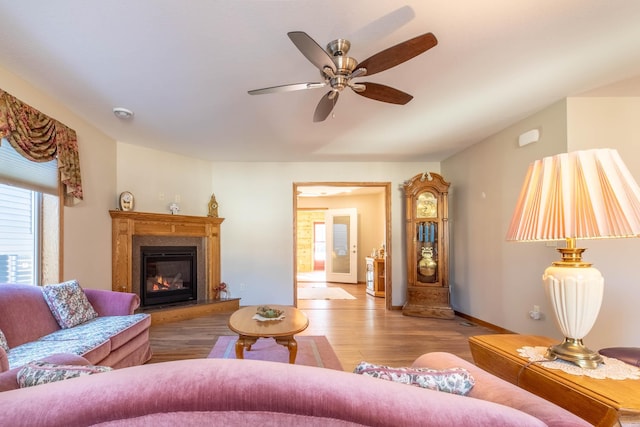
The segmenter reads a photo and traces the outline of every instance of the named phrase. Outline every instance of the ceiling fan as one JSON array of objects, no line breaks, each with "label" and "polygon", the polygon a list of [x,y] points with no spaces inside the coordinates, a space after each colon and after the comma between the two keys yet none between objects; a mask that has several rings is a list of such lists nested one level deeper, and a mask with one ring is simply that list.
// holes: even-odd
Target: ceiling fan
[{"label": "ceiling fan", "polygon": [[330,42],[325,51],[308,35],[300,30],[287,33],[290,39],[307,59],[320,70],[322,81],[282,85],[247,91],[252,95],[319,88],[329,86],[331,90],[322,97],[315,110],[313,120],[317,122],[324,121],[332,111],[343,88],[350,87],[356,94],[375,100],[390,103],[403,105],[409,102],[413,96],[394,88],[382,84],[367,82],[355,82],[351,79],[381,72],[407,61],[437,45],[437,38],[430,32],[408,40],[384,50],[359,63],[354,58],[347,56],[351,45],[349,41],[344,39],[338,39]]}]

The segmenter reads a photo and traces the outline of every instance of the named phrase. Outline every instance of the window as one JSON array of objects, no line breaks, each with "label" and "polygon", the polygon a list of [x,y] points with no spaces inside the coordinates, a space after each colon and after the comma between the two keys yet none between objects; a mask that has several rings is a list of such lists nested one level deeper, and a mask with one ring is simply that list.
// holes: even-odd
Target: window
[{"label": "window", "polygon": [[326,227],[324,222],[313,222],[313,270],[324,270],[325,266],[326,252]]},{"label": "window", "polygon": [[36,256],[38,244],[38,234],[36,229],[38,221],[38,205],[41,197],[41,193],[0,184],[0,283],[14,283],[33,284],[37,273],[37,267]]},{"label": "window", "polygon": [[0,146],[0,283],[17,283],[37,285],[58,282],[60,277],[59,271],[60,223],[60,199],[57,193],[57,169],[55,161],[43,163],[31,162],[18,154],[5,140]]},{"label": "window", "polygon": [[0,283],[13,283],[32,284],[53,283],[58,281],[58,198],[52,195],[12,186],[0,184]]}]

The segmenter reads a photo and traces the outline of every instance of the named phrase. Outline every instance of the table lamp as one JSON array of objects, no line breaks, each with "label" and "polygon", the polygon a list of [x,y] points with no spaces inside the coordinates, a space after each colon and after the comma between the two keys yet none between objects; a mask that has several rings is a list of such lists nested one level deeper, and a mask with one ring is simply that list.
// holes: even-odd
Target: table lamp
[{"label": "table lamp", "polygon": [[566,247],[558,249],[562,256],[561,260],[553,262],[545,271],[542,278],[545,290],[553,308],[558,325],[565,338],[562,343],[549,347],[546,358],[566,360],[587,369],[595,369],[602,360],[601,356],[584,345],[583,340],[595,323],[603,298],[604,280],[599,271],[581,258],[585,249],[576,247],[576,239],[635,237],[640,234],[640,189],[615,149],[593,149],[560,154],[535,161],[529,167],[507,235],[507,241],[541,241],[566,240]]}]

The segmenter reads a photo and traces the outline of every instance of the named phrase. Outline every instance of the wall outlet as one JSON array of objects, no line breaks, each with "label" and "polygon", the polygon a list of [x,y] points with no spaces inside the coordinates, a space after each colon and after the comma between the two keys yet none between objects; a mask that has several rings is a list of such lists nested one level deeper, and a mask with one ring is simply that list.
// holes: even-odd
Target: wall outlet
[{"label": "wall outlet", "polygon": [[246,290],[246,284],[244,283],[240,283],[239,285],[239,289],[242,293],[243,292]]},{"label": "wall outlet", "polygon": [[158,195],[158,200],[163,201],[165,200],[165,194],[162,192],[161,191]]},{"label": "wall outlet", "polygon": [[539,320],[542,318],[542,314],[540,311],[540,306],[538,305],[534,305],[533,308],[533,310],[529,312],[529,315],[531,319],[535,320]]}]

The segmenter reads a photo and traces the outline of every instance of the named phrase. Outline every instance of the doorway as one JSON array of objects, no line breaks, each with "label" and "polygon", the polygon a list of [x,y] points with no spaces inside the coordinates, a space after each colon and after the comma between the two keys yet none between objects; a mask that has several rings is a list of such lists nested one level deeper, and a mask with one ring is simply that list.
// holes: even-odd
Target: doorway
[{"label": "doorway", "polygon": [[[360,270],[358,282],[364,283],[366,271],[365,259],[372,251],[384,245],[386,253],[385,262],[385,288],[384,305],[389,311],[392,307],[391,254],[391,230],[390,209],[391,183],[387,182],[304,182],[293,184],[294,232],[294,302],[298,303],[298,272],[312,270],[315,278],[324,271],[313,268],[315,264],[312,260],[307,267],[302,255],[299,256],[299,227],[306,227],[300,224],[309,216],[313,217],[312,213],[316,214],[314,224],[324,222],[324,211],[349,205],[359,205],[362,212],[358,215],[366,219],[362,225],[367,232],[361,234],[365,236],[358,239],[358,244],[356,248],[358,255],[358,265]],[[373,244],[371,238],[372,233],[377,236]],[[314,244],[317,239],[313,238]],[[309,260],[313,259],[310,255]]]}]

